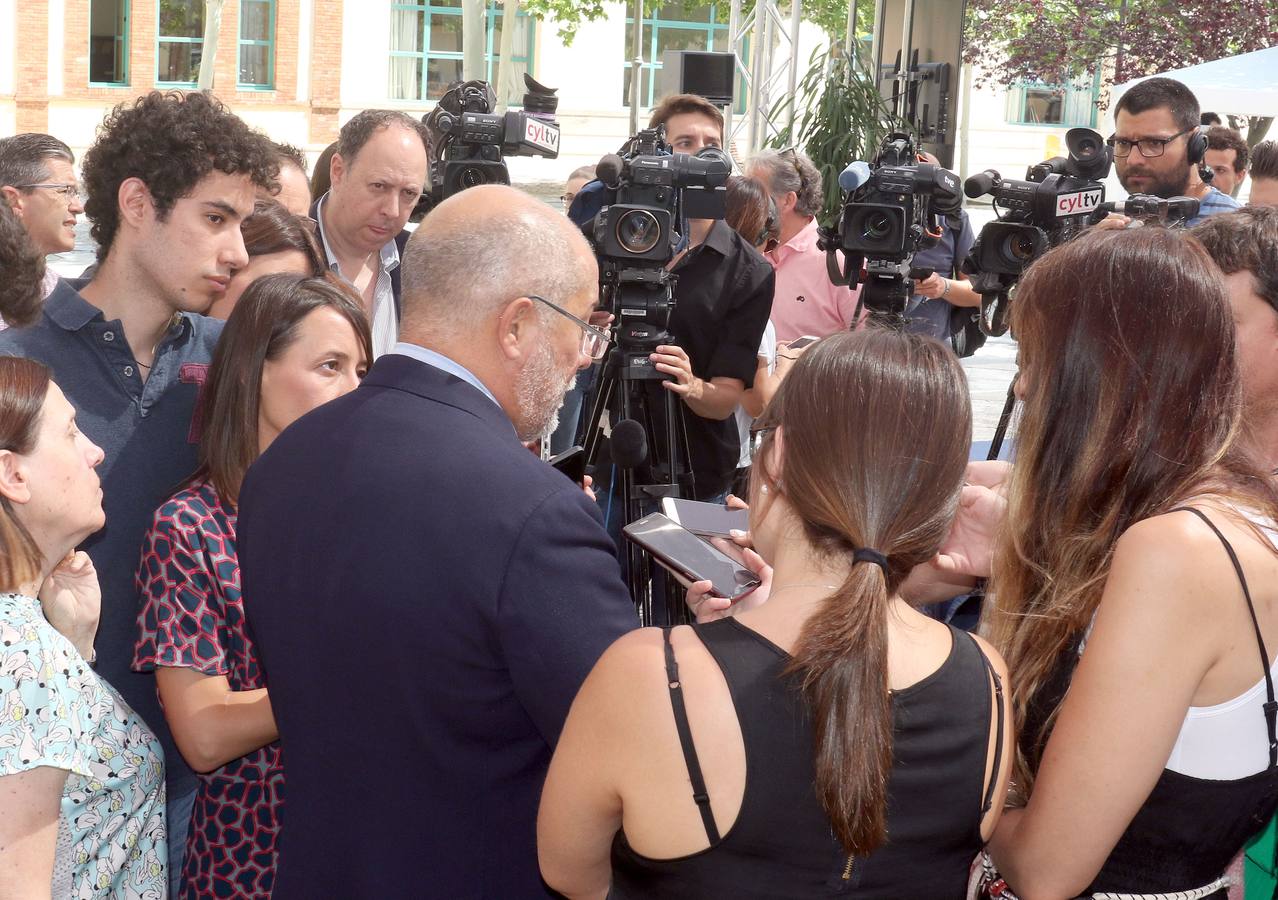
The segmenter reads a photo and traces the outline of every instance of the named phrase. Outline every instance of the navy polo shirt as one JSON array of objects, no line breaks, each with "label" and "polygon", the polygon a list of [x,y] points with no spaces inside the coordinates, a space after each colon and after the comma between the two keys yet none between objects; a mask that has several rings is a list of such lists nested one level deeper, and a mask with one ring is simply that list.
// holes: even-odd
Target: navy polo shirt
[{"label": "navy polo shirt", "polygon": [[198,401],[211,356],[223,325],[221,321],[184,313],[177,314],[157,349],[150,376],[144,384],[119,320],[107,322],[101,310],[81,297],[77,289],[88,282],[61,280],[47,300],[41,318],[31,326],[0,331],[0,354],[32,358],[50,367],[54,380],[75,408],[80,430],[106,452],[99,469],[107,525],[81,545],[95,563],[102,590],[102,611],[96,640],[97,670],[163,741],[169,798],[181,797],[195,789],[195,778],[174,745],[156,696],[154,675],[131,672],[139,597],[135,581],[142,541],[156,510],[196,469],[199,433]]}]

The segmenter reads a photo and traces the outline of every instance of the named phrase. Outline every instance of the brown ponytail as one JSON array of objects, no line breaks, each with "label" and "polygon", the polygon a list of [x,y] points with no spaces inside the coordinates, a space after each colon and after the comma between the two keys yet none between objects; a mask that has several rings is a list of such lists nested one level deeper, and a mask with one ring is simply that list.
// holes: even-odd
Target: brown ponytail
[{"label": "brown ponytail", "polygon": [[[892,701],[887,679],[887,620],[889,602],[913,567],[934,557],[956,513],[970,439],[970,404],[963,372],[951,351],[930,338],[875,329],[827,337],[804,355],[784,381],[767,412],[768,423],[784,429],[783,477],[774,480],[760,464],[755,471],[772,493],[785,495],[817,556],[850,559],[858,548],[872,548],[887,557],[885,567],[868,561],[854,563],[846,579],[804,626],[788,671],[800,680],[813,722],[816,792],[837,837],[850,854],[865,855],[886,841],[887,778],[892,764]],[[769,434],[759,457],[766,459],[773,439]]]}]

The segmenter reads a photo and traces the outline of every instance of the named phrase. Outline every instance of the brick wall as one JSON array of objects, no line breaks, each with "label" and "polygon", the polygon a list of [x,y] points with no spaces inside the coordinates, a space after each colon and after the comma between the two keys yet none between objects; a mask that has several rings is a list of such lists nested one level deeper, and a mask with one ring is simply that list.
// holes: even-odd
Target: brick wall
[{"label": "brick wall", "polygon": [[22,0],[17,4],[16,75],[15,91],[16,123],[18,132],[29,131],[46,132],[48,127],[48,76],[47,54],[48,40],[48,0]]},{"label": "brick wall", "polygon": [[315,0],[312,50],[310,139],[313,144],[328,144],[336,139],[338,132],[338,113],[340,106],[340,78],[342,55],[343,0]]},{"label": "brick wall", "polygon": [[[312,80],[315,99],[312,103],[297,103],[298,27],[300,0],[276,0],[274,86],[272,90],[238,89],[239,0],[226,0],[223,10],[215,69],[214,92],[231,106],[297,110],[317,107],[318,119],[310,125],[313,139],[327,143],[335,133],[340,94],[340,61],[343,0],[315,0],[315,37]],[[135,98],[156,88],[158,0],[130,0],[127,86],[89,86],[89,30],[91,0],[65,0],[63,95],[53,101],[101,101],[104,113],[109,106]],[[48,0],[19,0],[17,7],[16,101],[18,130],[48,130]]]}]

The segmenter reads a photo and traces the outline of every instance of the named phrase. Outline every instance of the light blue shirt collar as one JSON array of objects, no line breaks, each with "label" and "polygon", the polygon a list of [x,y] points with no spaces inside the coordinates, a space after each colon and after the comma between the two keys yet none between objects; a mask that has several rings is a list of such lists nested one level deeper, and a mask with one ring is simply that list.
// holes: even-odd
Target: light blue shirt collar
[{"label": "light blue shirt collar", "polygon": [[411,343],[401,341],[395,344],[389,352],[410,357],[459,378],[475,387],[500,408],[500,404],[490,390],[473,373],[457,362],[433,350]]}]

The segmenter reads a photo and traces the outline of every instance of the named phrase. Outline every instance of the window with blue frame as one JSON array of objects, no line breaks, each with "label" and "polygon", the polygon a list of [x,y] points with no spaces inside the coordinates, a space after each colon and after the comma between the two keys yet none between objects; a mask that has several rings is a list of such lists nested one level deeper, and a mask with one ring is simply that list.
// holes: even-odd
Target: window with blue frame
[{"label": "window with blue frame", "polygon": [[1059,127],[1096,127],[1098,87],[1097,79],[1090,78],[1067,84],[1049,84],[1027,81],[1018,83],[1008,90],[1007,121],[1012,124],[1035,125],[1047,125]]},{"label": "window with blue frame", "polygon": [[159,0],[158,9],[156,82],[162,84],[193,85],[197,83],[203,46],[204,18],[205,5],[203,0]]},{"label": "window with blue frame", "polygon": [[90,10],[89,83],[94,84],[119,86],[128,84],[129,24],[129,0],[91,0]]},{"label": "window with blue frame", "polygon": [[269,90],[274,88],[275,0],[241,0],[240,11],[238,54],[238,86],[247,89]]},{"label": "window with blue frame", "polygon": [[[389,95],[392,99],[426,101],[438,100],[449,84],[462,79],[462,10],[459,0],[407,0],[391,4],[391,21]],[[532,17],[520,10],[516,18],[511,61],[514,65],[512,84],[522,85],[522,74],[532,72],[535,36]],[[500,54],[503,19],[502,3],[490,0],[486,12],[485,44],[486,80],[492,82],[496,76]]]},{"label": "window with blue frame", "polygon": [[[674,4],[659,10],[652,17],[644,17],[642,35],[643,46],[640,91],[641,105],[651,107],[660,98],[656,96],[664,51],[670,50],[729,51],[729,25],[718,20],[719,4],[712,3],[704,6],[689,8]],[[633,35],[634,19],[632,15],[626,21],[623,91],[622,104],[628,108],[630,104],[632,75],[631,62],[635,56]]]}]

